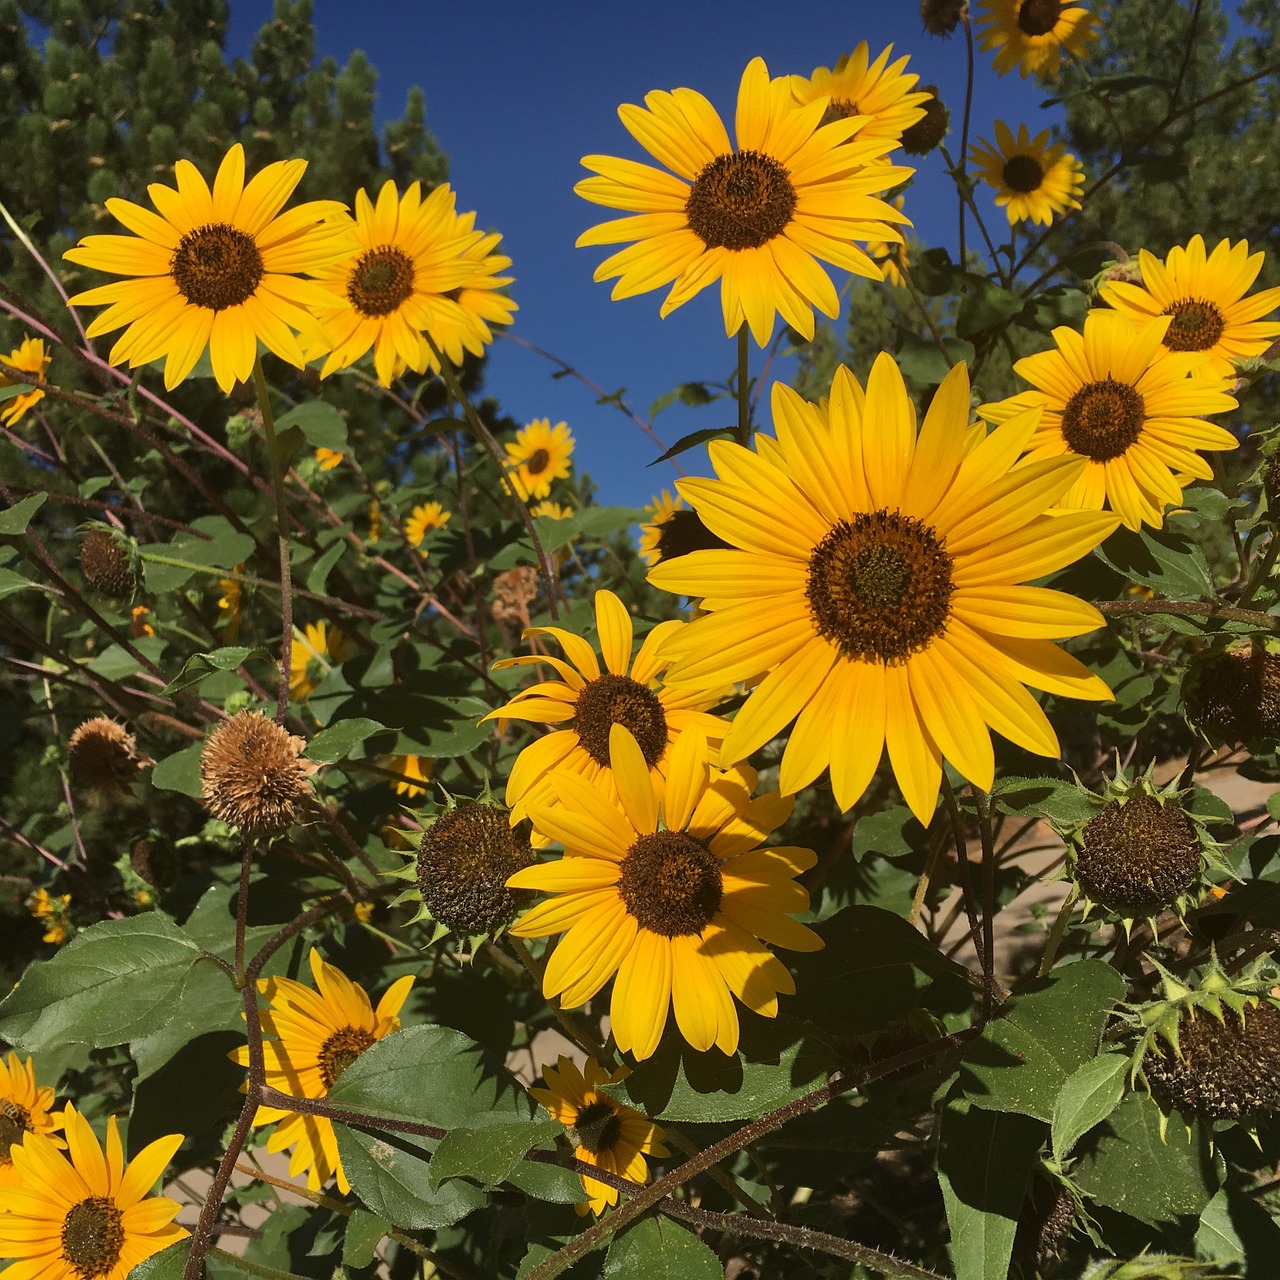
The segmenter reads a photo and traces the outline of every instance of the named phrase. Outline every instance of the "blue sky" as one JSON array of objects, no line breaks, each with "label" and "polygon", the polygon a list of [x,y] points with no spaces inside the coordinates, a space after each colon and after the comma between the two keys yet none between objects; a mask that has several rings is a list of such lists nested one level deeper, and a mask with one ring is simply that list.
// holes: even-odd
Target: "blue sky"
[{"label": "blue sky", "polygon": [[[629,403],[643,416],[656,398],[684,380],[723,380],[733,368],[734,343],[724,335],[717,285],[661,321],[659,291],[616,303],[591,274],[607,250],[573,248],[580,231],[611,214],[574,195],[582,155],[594,152],[650,160],[620,124],[615,109],[653,89],[694,88],[707,95],[731,128],[741,70],[754,55],[764,56],[772,74],[809,74],[866,39],[873,55],[891,41],[924,83],[936,83],[953,113],[952,151],[958,153],[965,72],[964,38],[935,39],[923,32],[915,0],[791,0],[781,21],[778,3],[655,0],[631,6],[592,2],[495,0],[477,11],[432,0],[314,0],[317,51],[342,61],[359,47],[379,71],[379,119],[399,115],[413,83],[425,90],[429,125],[448,155],[459,208],[478,211],[478,224],[502,231],[516,281],[511,290],[520,307],[512,332],[576,366],[610,393],[625,386]],[[647,467],[658,452],[636,426],[572,379],[552,379],[552,365],[510,342],[498,341],[489,360],[486,387],[522,423],[538,416],[568,422],[578,442],[577,463],[595,478],[601,501],[640,506],[677,476],[669,464]],[[994,118],[1045,128],[1054,113],[1039,109],[1048,92],[1035,82],[994,75],[989,56],[978,52],[972,136],[990,135]],[[923,160],[905,210],[926,242],[956,246],[955,197],[936,153]],[[727,424],[733,407],[718,404],[698,409],[674,407],[659,417],[656,428],[668,445],[690,430]],[[269,0],[233,0],[228,53],[246,54],[254,31],[272,14]],[[705,470],[705,456],[695,452],[682,459],[689,471]],[[752,373],[758,372],[764,357],[752,344]],[[788,376],[786,361],[776,362],[770,376]],[[986,193],[981,205],[1005,223]]]}]

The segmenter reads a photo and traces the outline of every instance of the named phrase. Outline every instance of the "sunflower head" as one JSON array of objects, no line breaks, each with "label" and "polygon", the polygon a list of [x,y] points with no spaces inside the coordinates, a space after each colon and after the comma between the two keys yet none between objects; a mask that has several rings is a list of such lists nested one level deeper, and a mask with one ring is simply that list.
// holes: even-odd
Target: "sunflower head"
[{"label": "sunflower head", "polygon": [[62,1114],[53,1111],[55,1092],[51,1086],[38,1084],[30,1057],[24,1062],[12,1051],[4,1058],[0,1058],[0,1188],[16,1185],[19,1179],[11,1153],[14,1146],[20,1147],[27,1132],[45,1135],[56,1148],[65,1148],[65,1142],[55,1134],[63,1124]]},{"label": "sunflower head", "polygon": [[863,41],[849,54],[841,55],[833,68],[818,67],[809,78],[791,76],[791,89],[796,101],[803,106],[825,97],[828,101],[824,122],[856,117],[862,118],[862,125],[856,136],[859,142],[881,137],[897,141],[906,129],[922,119],[926,93],[913,91],[919,76],[904,72],[910,58],[904,56],[890,63],[893,47],[891,43],[872,61],[867,42]]},{"label": "sunflower head", "polygon": [[922,87],[922,113],[916,121],[902,132],[901,141],[903,149],[908,155],[921,156],[928,154],[941,145],[949,130],[950,114],[939,94],[938,86],[930,84]]},{"label": "sunflower head", "polygon": [[506,627],[528,627],[530,622],[530,606],[537,598],[540,587],[540,576],[536,568],[526,565],[519,565],[496,575],[493,582],[489,608],[494,620]]},{"label": "sunflower head", "polygon": [[1013,1259],[1038,1268],[1048,1274],[1062,1254],[1077,1217],[1081,1212],[1081,1194],[1058,1170],[1042,1167],[1036,1171],[1018,1218],[1012,1254]]},{"label": "sunflower head", "polygon": [[682,498],[677,496],[673,499],[669,491],[664,490],[660,497],[655,496],[650,507],[651,519],[640,525],[639,553],[647,566],[652,566],[701,549],[727,548],[728,544],[711,532],[694,511],[687,508]]},{"label": "sunflower head", "polygon": [[1045,130],[1032,137],[1025,125],[1019,125],[1016,137],[1003,121],[995,123],[995,144],[982,139],[971,149],[971,160],[983,180],[996,191],[996,204],[1005,209],[1010,226],[1024,220],[1048,226],[1055,216],[1080,207],[1078,198],[1084,183],[1083,168],[1075,157],[1067,153],[1061,144],[1050,143],[1049,131]]},{"label": "sunflower head", "polygon": [[[46,381],[46,375],[51,358],[42,339],[27,336],[19,347],[12,349],[7,356],[0,356],[0,389],[25,385],[21,374],[29,374],[42,381]],[[0,424],[7,428],[14,427],[30,409],[45,397],[44,389],[32,387],[0,402]]]},{"label": "sunflower head", "polygon": [[932,36],[950,36],[962,20],[968,20],[969,0],[921,0],[920,6],[922,23],[926,31]]},{"label": "sunflower head", "polygon": [[137,582],[135,563],[137,554],[135,544],[123,535],[104,525],[94,525],[88,529],[81,542],[79,557],[80,568],[87,584],[100,593],[113,599],[126,599],[133,595]]},{"label": "sunflower head", "polygon": [[106,792],[124,792],[136,777],[140,764],[135,736],[109,717],[98,716],[85,721],[76,728],[68,742],[68,753],[71,772],[78,782],[87,787]]},{"label": "sunflower head", "polygon": [[1245,745],[1257,749],[1265,740],[1280,738],[1280,655],[1258,643],[1199,657],[1193,664],[1183,689],[1183,706],[1188,721],[1211,747]]},{"label": "sunflower head", "polygon": [[259,711],[239,711],[215,729],[206,742],[201,759],[202,796],[211,813],[231,826],[241,828],[251,836],[265,836],[281,832],[295,822],[302,804],[313,795],[309,780],[319,766],[300,757],[306,741],[295,736]]},{"label": "sunflower head", "polygon": [[427,757],[412,754],[387,757],[382,761],[382,765],[388,772],[397,776],[390,780],[395,792],[409,800],[425,794],[434,772],[434,761]]},{"label": "sunflower head", "polygon": [[562,421],[552,426],[549,419],[535,419],[517,432],[516,440],[505,444],[507,472],[505,480],[523,502],[549,497],[554,480],[568,478],[571,468],[570,460],[576,443],[566,423]]},{"label": "sunflower head", "polygon": [[432,501],[424,504],[415,505],[404,523],[405,538],[415,547],[420,547],[428,533],[444,527],[449,521],[452,513],[445,510],[439,502]]},{"label": "sunflower head", "polygon": [[995,68],[1001,76],[1017,68],[1024,79],[1033,73],[1051,79],[1057,76],[1063,49],[1075,56],[1082,54],[1087,43],[1098,36],[1097,19],[1086,10],[1064,0],[983,0],[979,6],[977,31],[982,50],[995,50]]},{"label": "sunflower head", "polygon": [[308,624],[302,629],[295,626],[290,654],[290,697],[297,702],[305,702],[333,668],[355,655],[356,647],[339,628],[322,621]]}]

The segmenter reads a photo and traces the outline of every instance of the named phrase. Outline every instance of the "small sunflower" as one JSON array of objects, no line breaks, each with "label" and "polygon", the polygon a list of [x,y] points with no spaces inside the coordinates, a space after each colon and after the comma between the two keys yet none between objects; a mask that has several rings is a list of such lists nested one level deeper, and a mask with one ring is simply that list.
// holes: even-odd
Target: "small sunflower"
[{"label": "small sunflower", "polygon": [[[880,267],[885,283],[898,288],[904,288],[904,283],[901,268],[907,265],[907,245],[900,241],[879,241],[872,239],[867,242],[867,252],[875,263]],[[901,210],[904,202],[904,196],[899,196],[892,202],[894,207]]]},{"label": "small sunflower", "polygon": [[68,917],[68,910],[72,894],[52,895],[44,888],[36,888],[27,900],[25,904],[30,915],[37,920],[44,922],[46,930],[41,941],[60,945],[68,940],[71,932],[71,926]]},{"label": "small sunflower", "polygon": [[308,624],[304,629],[294,628],[290,660],[290,697],[297,702],[304,702],[334,666],[340,665],[355,654],[357,648],[338,628],[322,622]]},{"label": "small sunflower", "polygon": [[576,772],[608,798],[617,794],[610,760],[610,731],[619,722],[632,731],[659,786],[667,771],[671,751],[680,734],[695,725],[715,744],[724,735],[726,722],[708,712],[721,698],[721,689],[680,692],[658,682],[667,664],[656,656],[661,645],[687,625],[677,620],[657,624],[648,634],[633,659],[633,623],[629,613],[615,593],[601,589],[594,594],[598,641],[606,664],[603,673],[594,648],[580,636],[556,627],[528,628],[524,636],[548,635],[558,642],[570,661],[534,654],[503,659],[494,664],[495,670],[544,664],[560,677],[527,688],[485,718],[562,726],[526,747],[517,758],[508,780],[505,798],[515,821],[528,816],[531,804],[553,804],[555,795],[546,777],[556,768]]},{"label": "small sunflower", "polygon": [[[324,1098],[342,1073],[371,1045],[400,1028],[399,1012],[415,979],[411,974],[393,982],[374,1009],[365,990],[323,959],[314,947],[308,960],[317,991],[287,977],[264,979],[257,984],[271,1006],[262,1016],[267,1084],[282,1092],[303,1098]],[[333,1176],[344,1195],[351,1190],[340,1161],[332,1123],[326,1118],[263,1106],[255,1114],[253,1125],[277,1124],[266,1146],[273,1153],[292,1147],[288,1174],[293,1177],[305,1172],[309,1190],[318,1190]],[[241,1066],[248,1066],[247,1044],[228,1055]]]},{"label": "small sunflower", "polygon": [[[243,585],[239,578],[219,578],[218,585],[222,593],[217,602],[218,615],[216,624],[229,644],[234,644],[239,636],[242,620]],[[244,563],[234,566],[234,573],[244,573]]]},{"label": "small sunflower", "polygon": [[1057,349],[1022,358],[1013,369],[1036,389],[978,408],[982,418],[1000,424],[1034,407],[1044,411],[1028,444],[1028,464],[1068,455],[1086,464],[1060,502],[1063,507],[1100,510],[1109,505],[1130,529],[1162,525],[1166,506],[1178,504],[1188,478],[1211,479],[1213,470],[1197,451],[1235,449],[1238,441],[1223,428],[1204,421],[1204,416],[1235,409],[1237,401],[1227,393],[1232,380],[1206,373],[1202,356],[1192,353],[1167,353],[1162,344],[1171,316],[1138,324],[1115,312],[1093,311],[1086,316],[1083,335],[1065,326],[1052,330]]},{"label": "small sunflower", "polygon": [[[44,381],[51,358],[42,339],[27,336],[20,346],[11,350],[7,357],[0,356],[0,388],[22,385],[22,380],[5,376],[5,371],[31,375]],[[15,426],[32,407],[45,397],[45,392],[38,388],[31,388],[0,402],[0,424],[8,428]]]},{"label": "small sunflower", "polygon": [[663,490],[661,497],[654,497],[650,508],[651,520],[640,525],[639,552],[646,565],[651,566],[696,550],[726,548],[730,546],[710,531],[694,511],[687,509],[681,497],[672,498],[669,491]]},{"label": "small sunflower", "polygon": [[[641,1184],[648,1182],[648,1168],[644,1155],[663,1157],[670,1154],[662,1141],[663,1131],[642,1113],[615,1100],[599,1086],[620,1082],[627,1072],[623,1068],[610,1076],[598,1062],[589,1058],[582,1069],[562,1054],[555,1067],[544,1066],[541,1071],[546,1088],[530,1087],[529,1094],[569,1130],[577,1159]],[[592,1210],[597,1216],[619,1200],[617,1189],[582,1175],[582,1183],[590,1202],[574,1206],[580,1215]]]},{"label": "small sunflower", "polygon": [[190,1234],[172,1221],[181,1207],[174,1199],[148,1194],[181,1144],[184,1135],[172,1134],[149,1143],[127,1164],[114,1115],[108,1119],[105,1152],[88,1121],[70,1105],[63,1112],[68,1151],[65,1155],[46,1134],[30,1132],[10,1151],[19,1181],[0,1187],[0,1256],[13,1260],[4,1272],[13,1280],[38,1277],[42,1280],[124,1280],[136,1265]]},{"label": "small sunflower", "polygon": [[583,165],[598,175],[580,181],[574,190],[586,200],[634,214],[594,226],[577,238],[579,247],[635,242],[601,262],[593,276],[598,281],[618,277],[611,296],[617,300],[672,285],[659,311],[663,317],[719,279],[727,334],[736,334],[746,323],[759,346],[769,342],[777,315],[808,339],[814,334],[813,307],[834,318],[840,308],[835,288],[818,260],[873,279],[880,272],[854,241],[887,234],[881,224],[907,222],[877,195],[907,180],[914,171],[884,162],[896,140],[882,137],[860,140],[869,117],[853,116],[823,124],[829,101],[824,96],[800,107],[794,100],[789,76],[771,81],[764,60],[755,57],[743,73],[738,98],[735,149],[718,114],[706,98],[691,89],[648,93],[645,108],[625,103],[618,112],[626,129],[672,172],[600,154],[584,157]]},{"label": "small sunflower", "polygon": [[348,367],[372,349],[378,382],[388,387],[399,370],[408,367],[421,374],[438,363],[422,333],[449,323],[466,330],[469,321],[451,294],[476,275],[476,264],[465,255],[483,239],[483,234],[461,226],[455,211],[455,193],[443,183],[423,198],[420,183],[414,182],[401,197],[393,181],[387,180],[374,204],[363,190],[357,193],[355,216],[342,215],[353,249],[346,257],[316,273],[329,294],[340,302],[315,309],[324,335],[308,344],[308,356],[329,353],[320,376]]},{"label": "small sunflower", "polygon": [[981,50],[996,50],[995,69],[1002,76],[1017,67],[1023,79],[1033,73],[1053,79],[1058,74],[1062,49],[1075,56],[1082,54],[1088,42],[1098,36],[1097,19],[1085,9],[1057,0],[982,0],[979,9],[978,31]]},{"label": "small sunflower", "polygon": [[822,98],[827,99],[826,121],[860,116],[868,119],[855,137],[862,142],[882,138],[897,143],[906,129],[923,118],[926,93],[912,91],[920,77],[904,72],[910,57],[904,56],[889,64],[894,45],[889,45],[871,62],[867,41],[862,41],[851,54],[842,55],[833,68],[819,67],[807,78],[792,74],[790,84],[795,101],[802,106]]},{"label": "small sunflower", "polygon": [[761,436],[755,452],[723,440],[710,444],[711,460],[720,478],[679,480],[680,492],[733,550],[696,552],[652,569],[648,579],[659,588],[700,599],[706,613],[662,644],[668,685],[691,691],[722,681],[757,681],[723,742],[721,764],[740,761],[796,721],[781,761],[780,787],[788,795],[808,785],[829,765],[836,803],[849,810],[869,784],[885,748],[906,802],[926,826],[934,813],[945,756],[966,779],[989,791],[995,774],[991,729],[1035,754],[1058,757],[1058,737],[1025,685],[1061,695],[1097,700],[1111,697],[1106,684],[1051,641],[1092,631],[1104,622],[1094,607],[1060,591],[1022,585],[1074,562],[1116,528],[1117,517],[1087,511],[1046,515],[1085,467],[1080,459],[1050,458],[1015,466],[1037,426],[1038,413],[1026,413],[989,435],[969,429],[969,378],[963,363],[951,371],[936,392],[918,432],[913,405],[893,358],[879,355],[865,391],[843,366],[836,373],[828,403],[814,406],[780,383],[772,390],[776,440]]},{"label": "small sunflower", "polygon": [[20,1179],[11,1154],[14,1146],[20,1146],[27,1132],[45,1135],[55,1147],[65,1147],[63,1140],[55,1136],[55,1131],[62,1127],[63,1115],[50,1113],[56,1097],[52,1086],[38,1086],[30,1058],[24,1064],[16,1053],[10,1052],[6,1060],[0,1057],[0,1189],[16,1185]]},{"label": "small sunflower", "polygon": [[446,525],[451,517],[451,513],[443,509],[441,504],[435,501],[414,506],[404,525],[405,536],[412,546],[420,547],[427,534]]},{"label": "small sunflower", "polygon": [[504,445],[507,456],[507,480],[522,501],[548,498],[553,480],[568,478],[571,468],[570,460],[576,443],[566,423],[562,421],[552,427],[548,418],[534,420],[518,431],[516,441]]},{"label": "small sunflower", "polygon": [[[531,516],[560,521],[571,519],[575,513],[572,508],[549,500],[543,500],[530,507]],[[558,570],[562,569],[570,558],[570,547],[576,536],[575,534],[569,541],[552,552],[550,556]]]},{"label": "small sunflower", "polygon": [[387,757],[382,763],[382,767],[393,773],[401,776],[390,781],[396,793],[410,799],[425,794],[433,774],[434,762],[431,758],[412,754]]},{"label": "small sunflower", "polygon": [[1262,251],[1250,255],[1247,241],[1231,242],[1224,238],[1209,255],[1202,237],[1197,233],[1185,247],[1174,247],[1163,262],[1144,249],[1138,252],[1143,284],[1112,282],[1103,285],[1100,295],[1116,310],[1139,322],[1162,314],[1172,318],[1162,342],[1167,351],[1200,353],[1206,360],[1206,371],[1229,377],[1241,362],[1260,356],[1280,331],[1280,323],[1262,319],[1280,306],[1280,287],[1263,290],[1246,298],[1266,259]]},{"label": "small sunflower", "polygon": [[1003,121],[995,121],[996,145],[981,139],[971,148],[971,159],[984,181],[996,191],[996,205],[1004,208],[1010,225],[1028,219],[1038,224],[1049,225],[1055,215],[1080,207],[1078,196],[1083,187],[1083,168],[1075,157],[1066,152],[1062,145],[1049,143],[1049,130],[1044,130],[1031,139],[1026,125],[1019,125],[1017,138]]},{"label": "small sunflower", "polygon": [[301,368],[306,362],[295,333],[314,326],[308,309],[334,303],[323,287],[297,277],[313,272],[349,251],[342,224],[322,221],[346,210],[339,201],[312,201],[280,214],[307,167],[301,158],[269,164],[246,185],[244,148],[237,142],[222,160],[211,192],[195,165],[181,159],[175,167],[177,190],[156,182],[147,191],[159,214],[117,197],[106,200],[106,208],[136,236],[90,235],[63,256],[71,262],[130,278],[94,288],[70,298],[71,305],[111,304],[86,330],[90,338],[128,326],[109,354],[111,364],[145,365],[165,355],[164,383],[168,390],[183,382],[208,346],[215,380],[225,393],[252,376],[258,341],[289,363]]},{"label": "small sunflower", "polygon": [[342,463],[345,455],[341,450],[337,450],[321,447],[314,450],[313,456],[316,463],[322,471],[327,471],[333,470]]},{"label": "small sunflower", "polygon": [[653,566],[662,559],[660,545],[663,533],[663,526],[669,522],[677,512],[683,509],[685,505],[678,495],[673,498],[670,491],[664,489],[660,496],[654,495],[649,508],[650,519],[640,525],[639,553],[646,566]]}]

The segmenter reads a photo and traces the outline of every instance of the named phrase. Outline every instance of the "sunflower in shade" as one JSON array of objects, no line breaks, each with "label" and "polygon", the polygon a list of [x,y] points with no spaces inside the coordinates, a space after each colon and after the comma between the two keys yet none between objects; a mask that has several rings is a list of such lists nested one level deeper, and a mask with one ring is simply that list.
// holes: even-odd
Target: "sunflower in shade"
[{"label": "sunflower in shade", "polygon": [[694,550],[724,548],[729,545],[710,531],[693,511],[686,508],[684,501],[678,495],[673,499],[669,491],[664,490],[660,497],[655,496],[649,508],[651,519],[640,525],[639,554],[646,564],[651,566]]},{"label": "sunflower in shade", "polygon": [[548,498],[553,480],[566,478],[570,475],[572,454],[576,443],[566,423],[562,421],[552,426],[549,419],[536,419],[518,430],[516,440],[505,444],[507,469],[506,480],[522,501]]},{"label": "sunflower in shade", "polygon": [[430,757],[409,754],[387,757],[381,763],[383,768],[388,772],[399,776],[389,779],[396,793],[410,799],[425,794],[433,774],[434,762]]},{"label": "sunflower in shade", "polygon": [[304,702],[334,667],[356,654],[356,647],[340,629],[322,621],[305,625],[305,629],[294,628],[290,659],[290,697],[297,702]]},{"label": "sunflower in shade", "polygon": [[982,0],[978,12],[977,31],[981,50],[996,50],[995,69],[1001,76],[1017,68],[1023,79],[1034,73],[1048,78],[1057,77],[1063,49],[1074,57],[1081,55],[1089,41],[1098,37],[1097,19],[1084,8],[1058,0]]},{"label": "sunflower in shade", "polygon": [[1031,138],[1026,125],[1020,125],[1016,137],[1004,122],[996,121],[995,127],[996,144],[980,139],[971,150],[971,160],[983,180],[996,191],[996,205],[1004,208],[1010,225],[1025,220],[1049,226],[1055,215],[1081,207],[1077,198],[1083,187],[1083,167],[1061,144],[1050,144],[1048,129]]},{"label": "sunflower in shade", "polygon": [[0,1057],[0,1188],[17,1185],[20,1179],[12,1157],[12,1149],[21,1144],[26,1133],[42,1134],[57,1148],[65,1147],[65,1142],[54,1134],[63,1124],[63,1114],[51,1112],[56,1098],[52,1086],[38,1085],[30,1057],[24,1063],[15,1052],[10,1052],[6,1059]]},{"label": "sunflower in shade", "polygon": [[[641,1184],[648,1183],[646,1155],[662,1157],[670,1154],[662,1141],[663,1131],[642,1113],[615,1100],[599,1086],[618,1083],[627,1074],[624,1068],[610,1075],[593,1059],[588,1059],[582,1069],[562,1054],[556,1066],[543,1066],[542,1074],[546,1087],[529,1088],[532,1096],[569,1130],[577,1159]],[[618,1189],[582,1175],[582,1183],[590,1201],[574,1206],[580,1215],[592,1210],[597,1216],[618,1201]]]},{"label": "sunflower in shade", "polygon": [[1144,249],[1139,251],[1142,285],[1112,281],[1101,287],[1101,297],[1117,311],[1138,322],[1162,315],[1172,317],[1161,343],[1167,351],[1197,353],[1205,357],[1205,371],[1228,377],[1242,361],[1261,356],[1273,339],[1280,335],[1280,322],[1263,320],[1280,306],[1280,286],[1247,296],[1266,260],[1262,251],[1250,255],[1247,241],[1223,240],[1208,254],[1203,238],[1197,233],[1185,247],[1174,247],[1163,262]]},{"label": "sunflower in shade", "polygon": [[[5,374],[30,374],[44,382],[51,358],[42,339],[26,336],[20,346],[9,352],[8,356],[0,356],[0,389],[24,386],[23,380]],[[44,389],[29,387],[0,402],[0,425],[10,428],[16,425],[26,413],[45,397]]]},{"label": "sunflower in shade", "polygon": [[897,143],[905,130],[924,117],[925,93],[912,91],[920,77],[904,72],[909,59],[906,55],[889,64],[893,48],[891,43],[872,62],[867,41],[862,41],[851,54],[841,55],[833,68],[819,67],[807,78],[796,75],[790,77],[791,90],[797,103],[806,105],[821,98],[828,99],[826,121],[856,116],[866,117],[866,122],[855,136],[860,142],[882,137]]}]

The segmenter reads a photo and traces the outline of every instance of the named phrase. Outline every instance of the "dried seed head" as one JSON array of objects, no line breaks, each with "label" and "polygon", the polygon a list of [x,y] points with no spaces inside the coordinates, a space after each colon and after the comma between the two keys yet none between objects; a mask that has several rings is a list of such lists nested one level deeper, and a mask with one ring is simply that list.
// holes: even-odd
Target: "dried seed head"
[{"label": "dried seed head", "polygon": [[1268,514],[1273,522],[1280,521],[1280,448],[1272,454],[1263,474],[1263,486],[1266,497]]},{"label": "dried seed head", "polygon": [[84,538],[80,550],[80,567],[86,582],[97,591],[111,598],[128,598],[134,590],[135,579],[129,555],[112,532],[100,526],[89,531]]},{"label": "dried seed head", "polygon": [[1054,1270],[1073,1223],[1078,1208],[1075,1196],[1066,1184],[1053,1177],[1037,1176],[1018,1219],[1013,1254],[1014,1260],[1033,1263],[1045,1275]]},{"label": "dried seed head", "polygon": [[201,758],[202,796],[214,816],[255,836],[283,830],[294,822],[299,806],[310,794],[309,777],[319,767],[299,756],[306,744],[303,739],[292,735],[261,712],[241,711],[219,725],[208,739]]},{"label": "dried seed head", "polygon": [[1184,708],[1188,721],[1214,746],[1249,745],[1265,738],[1280,737],[1280,655],[1261,648],[1253,649],[1239,648],[1216,655],[1203,662],[1189,679],[1183,693]]},{"label": "dried seed head", "polygon": [[923,25],[928,33],[935,36],[950,36],[960,22],[968,16],[968,0],[921,0],[920,8]]},{"label": "dried seed head", "polygon": [[71,771],[78,782],[85,786],[104,791],[124,791],[137,774],[138,762],[135,737],[110,718],[98,716],[84,722],[73,732],[68,744]]},{"label": "dried seed head", "polygon": [[507,626],[529,626],[528,606],[538,595],[539,582],[537,570],[529,566],[519,566],[496,575],[493,585],[493,597],[490,603],[491,612],[496,621]]},{"label": "dried seed head", "polygon": [[925,116],[903,132],[901,140],[903,150],[909,155],[922,156],[938,147],[946,135],[949,125],[949,112],[940,98],[937,85],[923,85],[920,90],[931,95],[923,105]]}]

